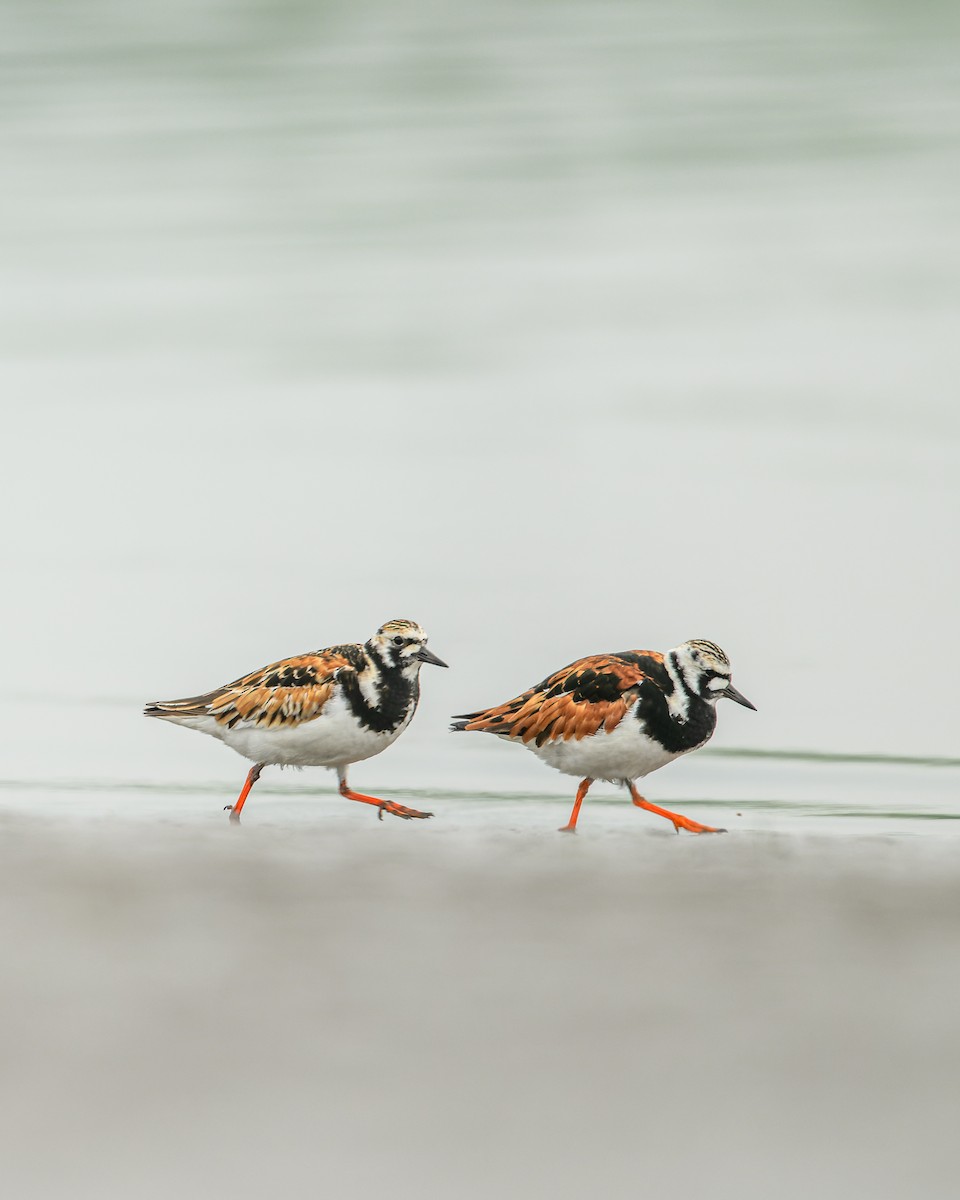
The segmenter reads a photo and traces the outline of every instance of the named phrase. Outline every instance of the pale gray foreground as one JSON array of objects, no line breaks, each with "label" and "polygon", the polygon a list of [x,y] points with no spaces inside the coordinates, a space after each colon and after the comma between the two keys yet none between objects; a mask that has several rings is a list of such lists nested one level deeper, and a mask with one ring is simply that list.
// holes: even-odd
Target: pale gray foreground
[{"label": "pale gray foreground", "polygon": [[960,959],[956,952],[956,836],[842,838],[751,831],[712,839],[680,838],[624,808],[571,839],[511,815],[498,833],[494,806],[480,820],[378,825],[366,812],[328,802],[296,827],[253,822],[238,831],[218,822],[49,821],[9,813],[0,820],[0,909],[5,983],[0,1000],[0,1124],[6,1195],[110,1198],[311,1196],[480,1197],[680,1196],[952,1196],[960,1046],[956,1017]]}]

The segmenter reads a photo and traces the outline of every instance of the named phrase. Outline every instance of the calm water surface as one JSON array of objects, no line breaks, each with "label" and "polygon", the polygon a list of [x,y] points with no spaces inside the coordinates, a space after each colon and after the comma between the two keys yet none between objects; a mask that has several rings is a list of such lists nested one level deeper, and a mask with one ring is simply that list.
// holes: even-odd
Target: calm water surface
[{"label": "calm water surface", "polygon": [[[8,98],[0,118],[9,178],[0,200],[4,249],[2,390],[7,409],[4,625],[8,744],[7,779],[230,781],[240,765],[211,745],[133,719],[142,700],[200,691],[288,653],[365,636],[393,614],[420,619],[452,671],[425,678],[425,703],[409,745],[364,769],[371,784],[557,790],[559,780],[517,755],[446,746],[446,714],[506,697],[581,653],[710,637],[729,650],[739,685],[761,711],[723,711],[717,746],[956,758],[956,686],[944,662],[958,586],[957,242],[952,194],[960,110],[951,82],[956,13],[937,5],[909,17],[848,6],[760,13],[752,5],[692,6],[685,21],[668,5],[483,6],[247,6],[227,21],[216,5],[183,6],[156,16],[101,2],[80,23],[16,5],[4,47]],[[764,783],[766,800],[793,797],[788,761]]]}]

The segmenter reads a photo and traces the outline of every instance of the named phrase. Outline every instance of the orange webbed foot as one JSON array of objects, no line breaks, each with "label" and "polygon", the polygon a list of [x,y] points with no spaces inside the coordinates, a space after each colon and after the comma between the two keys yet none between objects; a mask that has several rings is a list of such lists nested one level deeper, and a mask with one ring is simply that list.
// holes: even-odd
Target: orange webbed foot
[{"label": "orange webbed foot", "polygon": [[684,816],[651,803],[639,794],[632,782],[625,780],[634,805],[654,813],[671,821],[677,834],[683,829],[689,832],[698,834],[705,833],[726,833],[726,829],[713,827],[702,824]]},{"label": "orange webbed foot", "polygon": [[679,834],[682,829],[695,834],[710,833],[726,833],[727,829],[720,827],[711,827],[692,820],[688,818],[681,818],[673,821],[675,831]]},{"label": "orange webbed foot", "polygon": [[378,819],[382,821],[385,812],[405,820],[416,819],[427,819],[433,817],[433,812],[425,812],[403,806],[394,802],[386,801],[381,801],[378,807]]}]

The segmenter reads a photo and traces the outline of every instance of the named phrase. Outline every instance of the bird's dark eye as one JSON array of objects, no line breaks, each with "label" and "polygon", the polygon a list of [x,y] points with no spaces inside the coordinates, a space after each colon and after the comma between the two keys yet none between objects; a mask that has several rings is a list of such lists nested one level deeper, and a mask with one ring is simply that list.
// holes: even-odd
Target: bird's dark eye
[{"label": "bird's dark eye", "polygon": [[394,645],[399,646],[403,645],[404,641],[403,637],[398,635],[393,638]]}]

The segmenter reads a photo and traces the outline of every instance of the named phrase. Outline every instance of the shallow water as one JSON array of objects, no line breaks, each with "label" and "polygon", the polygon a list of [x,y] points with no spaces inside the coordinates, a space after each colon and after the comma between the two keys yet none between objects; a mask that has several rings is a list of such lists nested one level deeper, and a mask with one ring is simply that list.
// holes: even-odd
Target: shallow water
[{"label": "shallow water", "polygon": [[[556,3],[170,4],[156,10],[100,0],[77,7],[10,4],[1,15],[3,184],[0,190],[4,688],[0,774],[0,1108],[7,1189],[21,1196],[315,1195],[629,1195],[950,1196],[957,1075],[955,913],[959,765],[954,660],[960,484],[957,13],[955,6]],[[609,648],[663,648],[695,635],[720,642],[758,713],[724,705],[712,747],[647,779],[648,798],[730,830],[723,838],[685,838],[603,786],[590,793],[576,838],[561,838],[573,785],[513,747],[445,732],[449,715],[508,697],[576,656]],[[430,823],[387,822],[333,795],[324,772],[265,773],[236,830],[223,817],[246,767],[223,746],[141,718],[143,701],[196,693],[286,654],[365,636],[398,614],[421,620],[451,671],[424,671],[421,712],[395,748],[353,770],[353,785],[433,809]]]},{"label": "shallow water", "polygon": [[[850,762],[734,751],[706,752],[682,766],[682,771],[640,784],[647,798],[735,834],[774,833],[787,836],[823,835],[949,838],[960,835],[957,801],[960,767],[958,760],[870,760]],[[43,817],[70,826],[84,821],[173,825],[183,829],[211,829],[222,823],[222,807],[233,802],[246,770],[242,763],[232,786],[219,778],[203,781],[41,779],[0,780],[0,805],[5,813]],[[403,786],[404,770],[397,769],[392,786],[376,787],[375,793],[434,813],[446,836],[473,835],[487,824],[531,835],[548,835],[571,810],[576,783],[518,791],[502,785],[479,754],[460,763],[453,754],[446,764],[451,786]],[[360,828],[370,815],[338,797],[333,775],[319,770],[301,772],[272,769],[258,783],[244,809],[244,824],[262,828],[322,828],[330,822]],[[583,812],[581,836],[639,838],[649,831],[662,832],[660,817],[634,811],[624,790],[600,783],[593,785]]]}]

